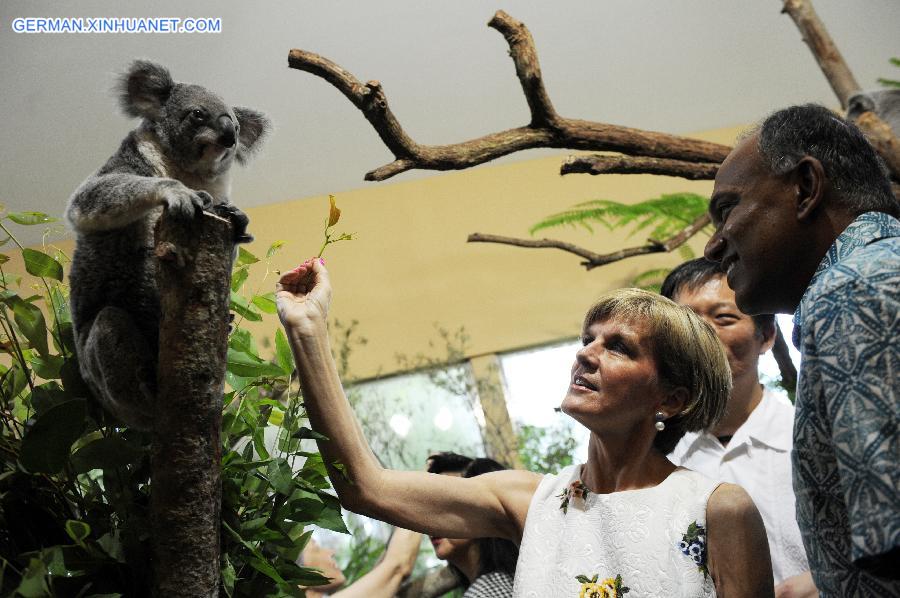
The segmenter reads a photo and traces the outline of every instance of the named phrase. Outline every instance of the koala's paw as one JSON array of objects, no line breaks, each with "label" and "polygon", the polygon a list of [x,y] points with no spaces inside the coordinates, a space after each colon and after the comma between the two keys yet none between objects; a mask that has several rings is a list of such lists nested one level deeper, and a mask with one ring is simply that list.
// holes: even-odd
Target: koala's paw
[{"label": "koala's paw", "polygon": [[247,233],[247,227],[249,223],[249,219],[245,213],[232,204],[224,203],[213,205],[211,211],[220,217],[228,219],[231,223],[233,228],[233,237],[235,243],[248,243],[253,241],[253,236]]},{"label": "koala's paw", "polygon": [[204,208],[212,204],[213,200],[211,196],[204,191],[194,191],[180,184],[165,188],[162,194],[163,205],[164,203],[167,213],[173,217],[186,220],[190,220],[203,211]]}]

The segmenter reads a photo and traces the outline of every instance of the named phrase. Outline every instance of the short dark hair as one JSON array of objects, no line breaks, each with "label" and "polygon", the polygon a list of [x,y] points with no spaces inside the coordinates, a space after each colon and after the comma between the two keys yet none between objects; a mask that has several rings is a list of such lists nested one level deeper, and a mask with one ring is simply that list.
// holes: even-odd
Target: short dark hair
[{"label": "short dark hair", "polygon": [[[478,538],[474,540],[479,551],[479,568],[476,577],[495,571],[502,571],[511,576],[515,576],[515,568],[518,557],[518,546],[509,540],[498,538]],[[486,473],[508,469],[506,466],[490,458],[472,458],[452,452],[441,452],[433,454],[428,457],[428,472],[433,473],[460,472],[462,478],[470,478]],[[454,565],[447,565],[467,587],[466,576]]]},{"label": "short dark hair", "polygon": [[428,456],[427,460],[428,464],[427,469],[428,472],[438,474],[449,472],[456,473],[462,473],[472,463],[473,458],[452,452],[438,452]]},{"label": "short dark hair", "polygon": [[[477,538],[475,542],[479,549],[479,567],[478,576],[497,571],[506,572],[510,577],[515,577],[515,570],[519,552],[518,546],[510,540],[498,538]],[[499,462],[489,458],[476,458],[471,460],[462,473],[462,478],[469,478],[491,472],[509,469]],[[465,580],[465,575],[460,577]]]},{"label": "short dark hair", "polygon": [[[662,284],[660,294],[677,302],[676,296],[684,290],[693,291],[715,278],[725,277],[726,273],[721,262],[713,262],[700,257],[680,264],[667,275]],[[767,330],[771,330],[775,325],[775,314],[761,314],[752,316],[756,331],[763,338]]]},{"label": "short dark hair", "polygon": [[782,109],[768,116],[751,134],[758,132],[758,149],[764,160],[775,174],[785,174],[794,168],[804,156],[811,156],[820,161],[830,182],[837,191],[838,205],[854,215],[869,211],[883,212],[900,218],[900,205],[892,191],[888,173],[883,161],[856,125],[842,118],[823,106],[815,104],[807,104]]}]

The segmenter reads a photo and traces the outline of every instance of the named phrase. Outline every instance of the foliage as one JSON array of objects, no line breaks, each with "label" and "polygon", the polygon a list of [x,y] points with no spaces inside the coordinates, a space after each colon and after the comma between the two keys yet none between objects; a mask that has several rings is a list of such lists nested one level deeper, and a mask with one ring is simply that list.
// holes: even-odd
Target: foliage
[{"label": "foliage", "polygon": [[[900,88],[900,80],[891,79],[885,78],[878,78],[878,83],[886,87],[896,88]],[[900,58],[893,57],[888,60],[893,66],[900,67]]]},{"label": "foliage", "polygon": [[[149,434],[116,426],[92,399],[79,373],[64,275],[68,257],[51,246],[38,250],[21,247],[4,222],[32,225],[53,221],[45,213],[0,213],[1,246],[12,242],[19,246],[29,278],[12,275],[2,269],[10,256],[0,254],[0,484],[0,594],[35,596],[61,595],[146,595],[151,587],[149,503]],[[231,306],[237,317],[229,342],[222,433],[222,556],[223,594],[230,596],[302,596],[299,585],[314,585],[325,581],[318,571],[294,563],[309,537],[308,524],[345,532],[337,499],[329,493],[324,463],[318,453],[302,449],[316,435],[305,425],[301,397],[289,390],[293,361],[284,334],[276,333],[274,363],[261,358],[251,333],[239,326],[245,320],[258,321],[275,310],[273,293],[243,293],[250,268],[264,261],[268,278],[268,260],[282,244],[275,243],[262,261],[242,248],[234,266]]]},{"label": "foliage", "polygon": [[571,208],[547,217],[530,228],[531,235],[543,229],[565,226],[582,227],[593,234],[592,224],[599,224],[610,230],[631,227],[629,237],[652,226],[649,237],[658,240],[664,240],[674,235],[694,221],[706,211],[708,200],[703,196],[685,192],[665,195],[633,204],[628,204],[607,200],[594,200],[577,204]]},{"label": "foliage", "polygon": [[574,452],[578,443],[572,434],[572,426],[568,423],[558,423],[554,426],[544,427],[528,425],[519,425],[518,430],[518,452],[523,468],[528,471],[544,474],[550,473],[554,474],[574,462]]}]

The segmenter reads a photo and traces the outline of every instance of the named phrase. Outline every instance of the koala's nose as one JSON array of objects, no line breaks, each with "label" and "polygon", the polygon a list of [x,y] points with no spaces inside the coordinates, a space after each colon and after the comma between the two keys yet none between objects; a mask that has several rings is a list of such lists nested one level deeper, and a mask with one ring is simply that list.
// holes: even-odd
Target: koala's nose
[{"label": "koala's nose", "polygon": [[219,138],[219,143],[223,146],[229,148],[235,145],[236,139],[234,123],[230,117],[226,116],[222,116],[218,118],[221,132]]}]

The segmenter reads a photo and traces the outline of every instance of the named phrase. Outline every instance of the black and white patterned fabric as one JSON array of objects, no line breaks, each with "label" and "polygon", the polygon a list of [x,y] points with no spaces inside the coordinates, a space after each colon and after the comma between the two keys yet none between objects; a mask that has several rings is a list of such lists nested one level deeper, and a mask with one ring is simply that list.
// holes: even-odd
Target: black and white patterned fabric
[{"label": "black and white patterned fabric", "polygon": [[471,584],[463,595],[463,598],[508,598],[512,596],[513,584],[513,579],[509,574],[499,571],[494,571],[480,576]]}]

